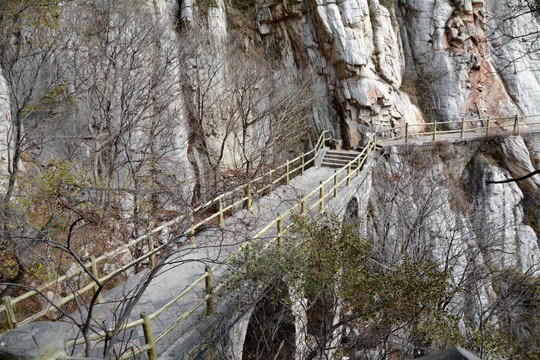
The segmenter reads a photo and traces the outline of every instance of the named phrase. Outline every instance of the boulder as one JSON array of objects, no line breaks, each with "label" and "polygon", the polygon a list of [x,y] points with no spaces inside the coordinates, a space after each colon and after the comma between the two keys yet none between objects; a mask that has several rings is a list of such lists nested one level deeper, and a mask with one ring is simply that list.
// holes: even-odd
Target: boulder
[{"label": "boulder", "polygon": [[27,324],[5,333],[0,337],[0,359],[7,360],[38,360],[53,359],[64,354],[65,346],[64,334],[71,328],[71,325],[64,323],[45,321]]}]

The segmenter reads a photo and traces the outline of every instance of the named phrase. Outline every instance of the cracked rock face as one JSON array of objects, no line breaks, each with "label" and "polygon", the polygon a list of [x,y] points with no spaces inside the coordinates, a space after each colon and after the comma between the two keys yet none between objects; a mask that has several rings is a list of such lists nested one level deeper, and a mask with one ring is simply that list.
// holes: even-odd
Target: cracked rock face
[{"label": "cracked rock face", "polygon": [[[464,117],[510,116],[520,113],[530,114],[540,112],[540,96],[539,73],[535,71],[538,61],[528,53],[533,37],[525,41],[512,41],[505,34],[521,35],[538,30],[538,20],[529,15],[520,16],[517,21],[502,24],[501,20],[509,14],[507,5],[495,0],[462,0],[458,1],[412,0],[381,1],[353,0],[313,0],[303,4],[293,1],[271,2],[259,0],[258,25],[263,38],[267,44],[280,42],[282,54],[290,66],[311,67],[329,91],[327,95],[336,99],[337,117],[333,119],[334,127],[343,129],[343,136],[351,147],[359,146],[372,131],[394,128],[405,123],[418,123],[432,121],[457,121]],[[520,59],[509,67],[508,59]],[[418,102],[418,97],[423,97],[424,104]]]},{"label": "cracked rock face", "polygon": [[[336,1],[330,0],[315,0],[307,3],[305,8],[296,13],[296,20],[292,21],[290,16],[282,16],[283,12],[262,11],[258,18],[259,27],[265,41],[270,43],[276,39],[285,39],[288,46],[281,52],[293,54],[292,58],[303,60],[294,62],[290,65],[311,67],[319,76],[320,80],[330,91],[327,95],[336,98],[338,114],[342,119],[343,136],[350,147],[360,146],[374,130],[390,129],[406,122],[416,123],[422,120],[421,113],[404,92],[400,90],[405,62],[394,10],[381,5],[379,1],[355,0]],[[340,121],[334,117],[334,127],[338,130]],[[260,5],[262,9],[273,7],[264,3]],[[279,26],[285,22],[288,26]]]},{"label": "cracked rock face", "polygon": [[[465,186],[475,204],[475,214],[472,220],[471,225],[480,247],[486,249],[483,255],[489,258],[490,263],[495,264],[501,268],[516,268],[526,274],[538,274],[540,270],[538,266],[540,259],[540,250],[537,236],[532,227],[528,225],[526,218],[538,212],[538,200],[536,196],[538,187],[538,180],[534,177],[526,181],[497,184],[488,184],[487,181],[499,181],[521,176],[529,172],[532,167],[529,150],[520,136],[515,136],[501,140],[500,147],[504,167],[497,165],[494,159],[480,152],[473,157],[464,172],[464,178]],[[525,209],[531,213],[526,216]]]},{"label": "cracked rock face", "polygon": [[[522,247],[529,248],[532,239],[528,237],[530,228],[522,224],[523,218],[523,209],[519,204],[523,197],[523,193],[515,183],[499,184],[485,184],[490,180],[498,181],[508,178],[508,172],[492,164],[487,158],[480,154],[471,161],[471,169],[466,177],[467,181],[474,182],[476,191],[472,194],[475,200],[476,213],[472,222],[472,227],[480,247],[487,250],[484,255],[488,257],[491,263],[498,264],[501,268],[516,267],[525,272],[531,267],[522,270],[520,264],[530,265],[529,259],[523,257]],[[534,231],[532,231],[533,237],[535,239]]]},{"label": "cracked rock face", "polygon": [[[435,147],[398,147],[389,149],[386,156],[380,159],[373,171],[373,189],[371,193],[368,210],[364,214],[364,237],[373,240],[373,250],[391,263],[399,262],[399,254],[428,254],[443,268],[452,268],[450,281],[454,287],[463,287],[464,292],[454,297],[449,306],[455,314],[462,314],[478,323],[484,310],[498,301],[499,292],[493,287],[502,271],[514,271],[531,276],[540,274],[540,247],[537,224],[539,204],[535,179],[528,184],[507,183],[491,184],[486,182],[505,180],[529,171],[531,163],[537,163],[540,137],[531,136],[524,141],[520,136],[496,139],[484,143],[474,142],[455,144],[439,144]],[[481,281],[472,285],[462,279],[477,271],[483,273],[493,281]]]}]

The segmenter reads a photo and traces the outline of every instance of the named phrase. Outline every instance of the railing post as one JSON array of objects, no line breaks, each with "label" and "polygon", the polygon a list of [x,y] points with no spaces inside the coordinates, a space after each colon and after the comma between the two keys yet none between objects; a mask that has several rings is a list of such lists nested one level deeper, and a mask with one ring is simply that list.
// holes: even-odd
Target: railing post
[{"label": "railing post", "polygon": [[436,122],[432,123],[434,124],[433,127],[433,136],[432,140],[435,141],[436,141],[437,126]]},{"label": "railing post", "polygon": [[513,133],[514,135],[518,135],[520,133],[519,122],[518,114],[515,115],[514,128]]},{"label": "railing post", "polygon": [[4,296],[6,297],[2,297],[2,302],[6,309],[5,311],[8,328],[11,330],[17,327],[17,324],[15,316],[13,309],[11,297],[9,296]]},{"label": "railing post", "polygon": [[324,212],[324,185],[323,181],[320,181],[319,202],[320,200],[319,206],[319,210],[321,213]]},{"label": "railing post", "polygon": [[246,245],[245,250],[245,256],[246,272],[248,276],[252,271],[251,256],[251,247],[252,249],[251,243],[248,242]]},{"label": "railing post", "polygon": [[357,163],[356,176],[359,176],[360,172],[361,163],[361,159],[359,156]]},{"label": "railing post", "polygon": [[218,205],[219,221],[219,226],[223,226],[224,224],[223,207],[223,200],[222,196],[221,196],[218,201]]},{"label": "railing post", "polygon": [[409,131],[409,123],[406,123],[405,132],[405,139],[406,141],[404,142],[408,143]]},{"label": "railing post", "polygon": [[461,137],[463,140],[464,136],[464,123],[465,119],[463,117],[461,120]]},{"label": "railing post", "polygon": [[490,122],[490,116],[488,116],[487,119],[486,135],[484,136],[488,137],[489,136]]},{"label": "railing post", "polygon": [[252,193],[251,182],[249,182],[246,189],[247,195],[246,204],[245,204],[247,211],[251,211],[252,199]]},{"label": "railing post", "polygon": [[157,356],[155,346],[155,344],[151,328],[150,320],[148,316],[144,313],[139,314],[142,320],[143,318],[143,322],[142,326],[146,344],[150,346],[150,350],[147,350],[148,359],[151,360],[157,360]]},{"label": "railing post", "polygon": [[289,172],[290,168],[289,164],[289,160],[287,160],[286,163],[286,185],[289,185]]},{"label": "railing post", "polygon": [[334,185],[333,187],[334,189],[333,194],[334,192],[334,197],[337,197],[338,195],[338,183],[337,174],[337,170],[334,170],[334,174],[333,179]]},{"label": "railing post", "polygon": [[301,175],[304,175],[305,167],[305,154],[302,154],[301,162],[302,160],[301,169]]},{"label": "railing post", "polygon": [[213,278],[211,269],[209,267],[205,267],[205,272],[207,273],[207,277],[205,279],[205,287],[206,285],[205,291],[208,296],[209,294],[209,296],[206,303],[206,315],[211,315],[214,313],[213,294]]},{"label": "railing post", "polygon": [[273,189],[272,174],[273,170],[270,170],[269,175],[269,196],[271,197],[273,193]]},{"label": "railing post", "polygon": [[194,221],[194,216],[192,215],[190,215],[190,223],[191,225],[188,231],[189,233],[189,238],[188,238],[191,245],[195,245],[194,234],[195,234]]},{"label": "railing post", "polygon": [[304,198],[306,197],[302,198],[301,203],[301,212],[300,210],[301,215],[304,215],[306,212],[306,198]]},{"label": "railing post", "polygon": [[351,163],[349,163],[347,167],[347,179],[346,186],[350,186],[351,182],[350,178],[351,176]]},{"label": "railing post", "polygon": [[[149,252],[150,253],[154,252],[155,248],[153,238],[153,236],[148,236],[147,239],[148,248]],[[154,268],[155,266],[155,256],[156,255],[152,254],[149,259],[151,268]]]},{"label": "railing post", "polygon": [[[91,256],[91,271],[94,278],[99,280],[99,275],[96,260],[94,256]],[[102,303],[102,301],[101,292],[97,297],[96,301],[98,302],[96,303]],[[98,292],[99,288],[99,284],[95,283],[94,288],[94,292]]]},{"label": "railing post", "polygon": [[277,216],[277,224],[276,222],[277,228],[277,242],[278,250],[281,250],[283,246],[283,232],[282,221],[282,217],[281,213],[278,213]]}]

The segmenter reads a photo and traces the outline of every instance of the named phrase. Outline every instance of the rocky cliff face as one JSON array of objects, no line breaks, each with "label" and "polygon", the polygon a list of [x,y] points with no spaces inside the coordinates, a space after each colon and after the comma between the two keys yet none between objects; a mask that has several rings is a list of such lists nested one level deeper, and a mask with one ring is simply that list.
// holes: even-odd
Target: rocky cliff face
[{"label": "rocky cliff face", "polygon": [[[467,337],[474,338],[475,329],[483,328],[486,333],[499,334],[506,331],[525,342],[531,341],[529,333],[535,326],[528,322],[530,315],[525,315],[527,306],[521,280],[540,276],[540,245],[538,241],[538,185],[536,180],[517,183],[491,184],[487,181],[499,181],[529,173],[533,167],[531,161],[537,164],[540,154],[537,150],[539,138],[535,136],[524,138],[513,136],[504,139],[496,138],[483,142],[465,142],[432,146],[390,148],[375,167],[372,192],[366,217],[365,236],[374,239],[374,249],[389,265],[402,262],[404,257],[434,259],[441,269],[450,270],[450,286],[455,293],[442,308],[459,317],[459,330]],[[463,343],[471,349],[476,345]],[[463,341],[456,338],[451,343]],[[510,326],[508,319],[514,321]]]},{"label": "rocky cliff face", "polygon": [[[450,1],[390,1],[366,0],[324,1],[317,0],[306,2],[259,2],[258,23],[263,41],[267,44],[280,44],[280,52],[288,63],[301,67],[307,66],[317,73],[335,101],[339,116],[334,121],[334,126],[342,125],[343,135],[351,146],[356,146],[373,130],[392,128],[398,124],[428,121],[451,121],[466,117],[506,116],[518,113],[533,114],[539,111],[539,90],[534,53],[529,50],[533,40],[516,41],[510,36],[519,37],[538,28],[537,18],[528,13],[511,22],[502,22],[513,8],[505,2],[476,0]],[[509,64],[510,59],[518,60]]]},{"label": "rocky cliff face", "polygon": [[[167,19],[166,30],[137,50],[124,42],[148,38],[143,25],[147,19],[136,14],[114,33],[114,45],[81,42],[83,36],[110,41],[109,37],[81,30],[66,42],[52,43],[56,55],[45,58],[30,51],[39,67],[36,77],[48,80],[54,75],[63,81],[36,88],[54,116],[43,114],[48,123],[31,120],[42,109],[13,102],[17,96],[25,100],[31,81],[3,67],[0,85],[0,166],[4,169],[13,155],[13,133],[26,134],[20,169],[26,161],[47,168],[49,159],[68,158],[76,163],[88,162],[95,179],[104,178],[110,187],[120,186],[128,177],[143,190],[158,188],[169,197],[177,196],[179,207],[226,189],[224,176],[210,185],[210,170],[239,170],[259,166],[256,175],[271,166],[260,159],[267,156],[268,140],[273,138],[272,125],[273,106],[310,119],[308,126],[317,135],[324,129],[332,129],[334,137],[344,139],[347,147],[358,148],[374,131],[427,122],[540,113],[540,60],[534,55],[538,48],[536,34],[540,29],[539,17],[533,12],[520,11],[521,0],[258,0],[254,3],[242,0],[148,0],[148,18]],[[385,258],[427,251],[453,271],[456,286],[474,286],[474,298],[456,297],[452,306],[479,323],[500,294],[493,280],[463,285],[463,275],[477,270],[489,278],[494,270],[515,269],[530,275],[539,274],[538,222],[540,181],[534,178],[518,183],[490,185],[485,181],[521,176],[540,166],[540,139],[513,137],[480,144],[455,144],[421,151],[420,157],[393,148],[379,171],[384,175],[376,182],[367,226]],[[309,90],[317,95],[308,99],[310,112],[293,108],[309,91],[285,92],[288,78],[301,79],[307,73],[313,77]],[[240,123],[222,121],[238,117],[238,110],[225,107],[228,98],[234,105],[240,90],[256,103]],[[307,144],[287,140],[298,135],[283,128],[269,151],[286,153]],[[49,95],[66,95],[75,95],[78,106],[58,110]],[[230,90],[226,85],[240,79],[240,64],[257,80]],[[244,58],[229,55],[227,44],[233,40]],[[23,115],[20,130],[14,131],[13,114]],[[153,68],[166,64],[169,71],[157,77]],[[138,117],[138,122],[117,124],[120,113],[128,120]],[[109,49],[118,49],[115,61],[107,59]],[[264,60],[274,67],[249,67]],[[108,21],[119,22],[122,17],[113,12]],[[247,130],[258,115],[265,120]],[[65,125],[62,133],[44,128]],[[201,38],[184,37],[190,29]],[[76,51],[63,51],[65,45],[75,45]],[[159,96],[143,92],[153,86]],[[124,206],[135,208],[136,196]],[[31,44],[32,30],[22,27],[29,33],[26,44]],[[93,24],[83,13],[79,21]],[[268,91],[257,99],[265,85]],[[121,96],[128,86],[129,97]],[[159,132],[153,133],[158,118]]]},{"label": "rocky cliff face", "polygon": [[[359,147],[375,130],[390,129],[405,123],[457,120],[464,117],[507,116],[540,112],[540,76],[537,67],[535,33],[540,28],[537,17],[532,13],[523,11],[512,21],[504,21],[522,3],[517,0],[505,4],[492,0],[434,0],[428,1],[400,0],[309,0],[258,0],[254,6],[238,1],[185,1],[161,0],[152,2],[150,8],[157,18],[163,16],[171,22],[178,21],[178,28],[170,27],[157,48],[150,46],[138,55],[133,65],[142,66],[137,60],[174,47],[181,50],[190,45],[196,49],[182,58],[183,64],[166,87],[170,89],[184,77],[189,79],[165,106],[175,113],[177,141],[175,161],[183,164],[188,157],[191,171],[184,171],[183,178],[190,178],[190,172],[201,178],[207,168],[222,166],[211,162],[217,157],[229,166],[238,161],[235,145],[230,139],[238,136],[238,129],[219,123],[221,109],[205,110],[205,104],[231,95],[218,93],[226,82],[238,77],[235,71],[239,64],[229,60],[225,45],[232,37],[240,38],[248,55],[250,48],[265,48],[257,52],[278,61],[287,69],[275,71],[288,76],[306,71],[312,75],[317,96],[312,100],[310,127],[318,132],[323,129],[333,128],[335,137],[342,137],[347,147]],[[527,153],[513,150],[525,147],[509,139],[502,147],[508,169],[515,174],[526,172],[539,165],[527,162]],[[189,45],[181,35],[182,30],[202,25],[212,35],[200,44],[193,40]],[[2,128],[9,134],[10,95],[8,89],[1,81]],[[93,111],[79,106],[80,114],[71,118],[84,134],[86,125],[81,122]],[[91,126],[81,142],[96,151],[88,139],[104,134],[94,134]],[[3,136],[2,159],[10,158],[7,150],[10,140]],[[530,194],[539,186],[534,179],[524,184]],[[52,56],[40,71],[45,75],[54,62]],[[257,127],[245,133],[244,139],[266,129]],[[258,111],[270,105],[266,99],[255,106]],[[206,99],[197,103],[204,85]],[[77,76],[65,71],[68,83]],[[24,124],[28,133],[35,130],[28,124]],[[76,58],[69,53],[63,55],[68,60]],[[91,106],[94,98],[89,94],[87,101]],[[61,152],[49,151],[53,158]],[[139,80],[151,74],[146,72]]]},{"label": "rocky cliff face", "polygon": [[[520,177],[534,170],[530,159],[538,159],[540,154],[534,151],[529,152],[528,147],[521,137],[513,136],[500,141],[488,150],[478,151],[473,157],[463,173],[464,187],[476,204],[476,213],[473,220],[475,237],[482,243],[488,242],[494,248],[485,254],[489,259],[490,263],[496,264],[502,268],[518,268],[521,272],[533,275],[539,274],[540,253],[537,235],[532,227],[537,227],[536,217],[539,209],[538,192],[539,186],[538,181],[534,178],[516,183],[496,184],[488,184],[487,181],[498,181],[513,177]],[[527,143],[533,150],[538,139],[534,137],[527,139]]]},{"label": "rocky cliff face", "polygon": [[[362,144],[373,131],[392,128],[407,123],[458,120],[463,117],[510,116],[517,114],[534,114],[540,112],[540,76],[537,69],[535,33],[538,28],[538,19],[533,13],[515,10],[523,4],[518,0],[503,3],[493,0],[429,0],[425,1],[403,0],[314,0],[306,1],[284,0],[259,0],[254,5],[240,1],[192,1],[161,0],[151,2],[155,12],[181,24],[180,28],[188,28],[198,24],[210,30],[217,45],[232,37],[240,37],[247,47],[265,48],[266,56],[276,58],[291,71],[300,73],[306,70],[314,76],[317,98],[313,101],[311,126],[317,132],[324,128],[332,128],[336,137],[344,137],[346,145],[354,148]],[[195,146],[190,146],[191,166],[195,168],[209,166]],[[181,48],[185,45],[172,33],[162,40]],[[205,55],[200,51],[198,56],[214,56],[217,52],[209,49]],[[515,12],[519,14],[513,21],[504,20]],[[195,66],[191,58],[186,64],[187,68]],[[186,102],[179,99],[180,108]]]}]

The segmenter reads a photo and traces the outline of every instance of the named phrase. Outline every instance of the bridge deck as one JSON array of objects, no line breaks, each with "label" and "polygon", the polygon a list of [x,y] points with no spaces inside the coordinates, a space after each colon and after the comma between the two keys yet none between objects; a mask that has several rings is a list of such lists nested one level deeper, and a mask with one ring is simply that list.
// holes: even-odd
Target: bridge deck
[{"label": "bridge deck", "polygon": [[[319,186],[320,182],[331,178],[335,169],[324,167],[307,169],[304,175],[292,178],[289,185],[283,185],[274,190],[272,196],[265,196],[252,204],[252,212],[240,209],[226,219],[223,226],[209,226],[195,235],[193,245],[184,239],[176,248],[175,252],[152,280],[132,310],[128,321],[140,320],[140,314],[150,314],[159,309],[187,288],[204,273],[206,267],[211,267],[220,263],[243,244],[249,241],[263,228],[276,219],[277,213],[284,213]],[[196,311],[156,344],[156,352],[162,358],[180,358],[200,342],[207,339],[215,325],[231,314],[231,307],[226,296],[216,294],[216,307],[220,309],[222,319],[204,316],[204,301]],[[127,281],[104,294],[103,303],[97,306],[93,316],[93,326],[111,328],[121,302],[131,296],[145,278],[148,271],[128,277]],[[205,295],[205,284],[202,280],[200,284],[160,315],[151,321],[152,333],[158,334],[172,324],[191,307],[198,303]],[[486,137],[485,130],[480,129],[463,134],[437,134],[436,141],[430,136],[410,134],[407,142],[402,139],[385,141],[383,145],[418,145],[442,142],[468,141]],[[325,203],[325,207],[340,211],[354,195],[354,190],[360,186],[370,166],[369,161],[362,175],[353,179],[350,187],[341,186],[338,196]],[[141,326],[121,333],[121,339],[128,340],[130,345],[135,348],[146,344]],[[226,264],[213,271],[214,284],[224,279],[228,269]],[[264,241],[275,237],[277,231],[275,225],[264,234]],[[312,196],[305,204],[308,209],[319,200],[317,196]],[[523,133],[538,131],[539,125],[521,129]],[[284,216],[283,221],[284,228],[290,224],[289,216]],[[332,191],[332,181],[325,186],[325,193]],[[491,129],[491,135],[504,134],[508,133]],[[338,182],[346,176],[346,172],[341,172],[338,177]],[[82,351],[82,347],[78,345],[76,353]],[[311,211],[317,211],[317,207]]]},{"label": "bridge deck", "polygon": [[[149,314],[160,308],[185,289],[195,280],[203,274],[206,266],[210,267],[221,262],[232,252],[256,234],[276,218],[277,213],[283,213],[319,186],[320,182],[332,177],[334,170],[329,168],[321,167],[307,169],[304,175],[292,178],[289,185],[283,185],[273,191],[272,196],[265,196],[253,204],[251,212],[241,209],[226,219],[223,227],[215,226],[204,229],[195,235],[194,246],[186,241],[178,245],[176,251],[153,279],[131,312],[129,321],[139,320],[142,313]],[[169,349],[168,353],[174,353],[174,358],[181,358],[180,353],[187,351],[207,334],[209,321],[204,320],[204,302],[195,313],[184,321],[166,337],[155,346],[158,355]],[[101,327],[111,327],[121,301],[132,295],[148,272],[133,275],[124,283],[103,294],[103,302],[94,310],[93,325]],[[193,305],[205,296],[204,281],[202,283],[150,323],[154,334],[158,334],[174,322]],[[337,198],[331,199],[325,206],[338,206],[347,202],[353,194],[351,190],[359,186],[369,166],[365,166],[363,171],[351,181],[351,185],[344,191],[340,190]],[[141,346],[145,343],[141,326],[122,333],[121,338],[128,339],[133,346]],[[223,266],[213,272],[214,283],[218,283],[226,274],[227,267]],[[273,238],[277,231],[274,225],[268,232],[264,234],[265,239]],[[313,196],[305,202],[308,209],[318,200],[318,196]],[[283,229],[290,224],[289,216],[284,216],[283,221]],[[332,185],[328,184],[324,193],[331,192]],[[347,173],[343,172],[338,176],[339,181],[345,177]],[[77,346],[76,353],[82,352],[82,346]],[[99,343],[96,351],[99,352]],[[345,183],[340,188],[345,188]]]},{"label": "bridge deck", "polygon": [[[422,133],[411,133],[408,137],[407,142],[403,137],[393,140],[379,140],[379,144],[386,146],[423,145],[428,145],[447,142],[474,141],[485,138],[486,138],[486,135],[491,136],[501,135],[502,136],[508,136],[513,134],[513,129],[510,127],[497,127],[493,126],[488,133],[485,128],[480,128],[466,131],[462,135],[459,130],[454,130],[450,134],[440,130],[434,137],[432,133],[427,135]],[[529,125],[525,124],[520,125],[519,131],[519,135],[534,134],[540,132],[540,123],[534,123]]]}]

